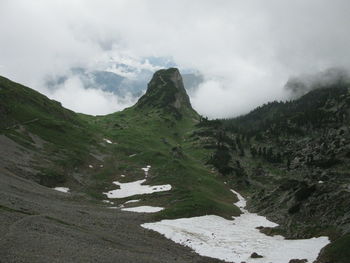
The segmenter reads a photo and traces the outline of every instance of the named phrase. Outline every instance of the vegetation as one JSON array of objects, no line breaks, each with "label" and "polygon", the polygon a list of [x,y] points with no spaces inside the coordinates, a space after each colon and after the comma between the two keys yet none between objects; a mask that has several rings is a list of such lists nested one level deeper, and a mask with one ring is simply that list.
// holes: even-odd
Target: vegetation
[{"label": "vegetation", "polygon": [[338,239],[333,243],[325,248],[321,258],[322,258],[322,262],[344,263],[349,261],[350,255],[350,249],[349,251],[350,243],[350,234],[347,234],[342,237]]}]

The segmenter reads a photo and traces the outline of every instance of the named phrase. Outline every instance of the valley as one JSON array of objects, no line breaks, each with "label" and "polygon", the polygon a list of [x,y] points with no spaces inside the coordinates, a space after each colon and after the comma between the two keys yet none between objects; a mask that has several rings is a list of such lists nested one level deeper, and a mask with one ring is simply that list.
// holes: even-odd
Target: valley
[{"label": "valley", "polygon": [[[198,114],[192,107],[179,71],[174,68],[156,71],[148,86],[147,91],[135,105],[122,111],[103,116],[92,116],[73,112],[33,90],[4,78],[0,77],[0,218],[1,222],[0,257],[4,262],[220,262],[260,262],[287,263],[293,259],[307,259],[320,263],[347,263],[350,227],[349,194],[350,99],[349,82],[314,90],[291,102],[274,102],[258,108],[245,116],[223,120],[209,120]],[[255,259],[250,256],[255,252],[264,257]],[[213,242],[211,234],[222,240]],[[246,233],[253,234],[248,238],[242,237]],[[299,254],[303,246],[309,248]],[[285,249],[278,253],[277,247]]]}]

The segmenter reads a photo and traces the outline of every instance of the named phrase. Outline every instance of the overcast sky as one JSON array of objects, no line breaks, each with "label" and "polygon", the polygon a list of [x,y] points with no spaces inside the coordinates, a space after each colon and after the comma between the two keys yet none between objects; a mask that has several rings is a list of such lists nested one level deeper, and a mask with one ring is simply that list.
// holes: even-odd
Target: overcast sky
[{"label": "overcast sky", "polygon": [[137,63],[147,57],[170,57],[182,69],[195,69],[205,75],[205,81],[191,99],[194,107],[199,113],[211,117],[229,117],[244,113],[265,102],[285,98],[283,87],[290,76],[305,73],[310,73],[337,66],[350,68],[350,17],[350,0],[240,0],[148,0],[56,0],[0,0],[0,74],[38,90],[53,98],[61,101],[63,105],[77,111],[93,114],[101,114],[113,112],[133,103],[99,90],[86,89],[79,80],[73,78],[54,90],[48,90],[44,84],[49,76],[65,74],[73,67],[83,67],[92,69],[100,69],[110,60],[131,60]]}]

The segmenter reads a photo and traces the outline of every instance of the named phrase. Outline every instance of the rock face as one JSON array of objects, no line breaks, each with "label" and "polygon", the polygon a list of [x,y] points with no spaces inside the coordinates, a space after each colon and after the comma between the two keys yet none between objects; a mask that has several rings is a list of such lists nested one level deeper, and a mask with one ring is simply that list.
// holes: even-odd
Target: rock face
[{"label": "rock face", "polygon": [[251,258],[262,258],[264,257],[260,255],[255,252],[254,252],[251,254]]},{"label": "rock face", "polygon": [[156,72],[150,82],[149,82],[146,94],[141,97],[137,103],[135,107],[140,109],[151,108],[164,109],[170,112],[174,113],[179,117],[186,111],[194,111],[191,105],[190,100],[185,90],[183,82],[182,77],[178,69],[174,68],[167,69],[163,69]]},{"label": "rock face", "polygon": [[309,261],[306,259],[293,259],[288,262],[290,263],[305,263]]}]

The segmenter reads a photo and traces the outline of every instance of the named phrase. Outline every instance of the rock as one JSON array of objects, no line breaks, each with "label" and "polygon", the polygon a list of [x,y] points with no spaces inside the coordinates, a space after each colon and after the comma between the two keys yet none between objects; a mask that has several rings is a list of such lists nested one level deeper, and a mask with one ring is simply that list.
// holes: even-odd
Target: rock
[{"label": "rock", "polygon": [[306,259],[292,259],[288,262],[291,263],[305,263],[309,261]]},{"label": "rock", "polygon": [[253,252],[250,257],[253,258],[263,258],[263,256],[258,254],[255,252]]},{"label": "rock", "polygon": [[303,183],[298,191],[295,192],[295,197],[297,201],[302,201],[306,199],[314,193],[316,189],[316,186],[314,185],[308,186],[307,183]]},{"label": "rock", "polygon": [[140,98],[135,106],[140,109],[153,108],[162,109],[173,113],[179,120],[184,112],[190,112],[195,113],[192,107],[188,96],[184,87],[182,77],[178,69],[174,68],[170,68],[166,69],[159,70],[154,74],[149,84],[145,95]]}]

